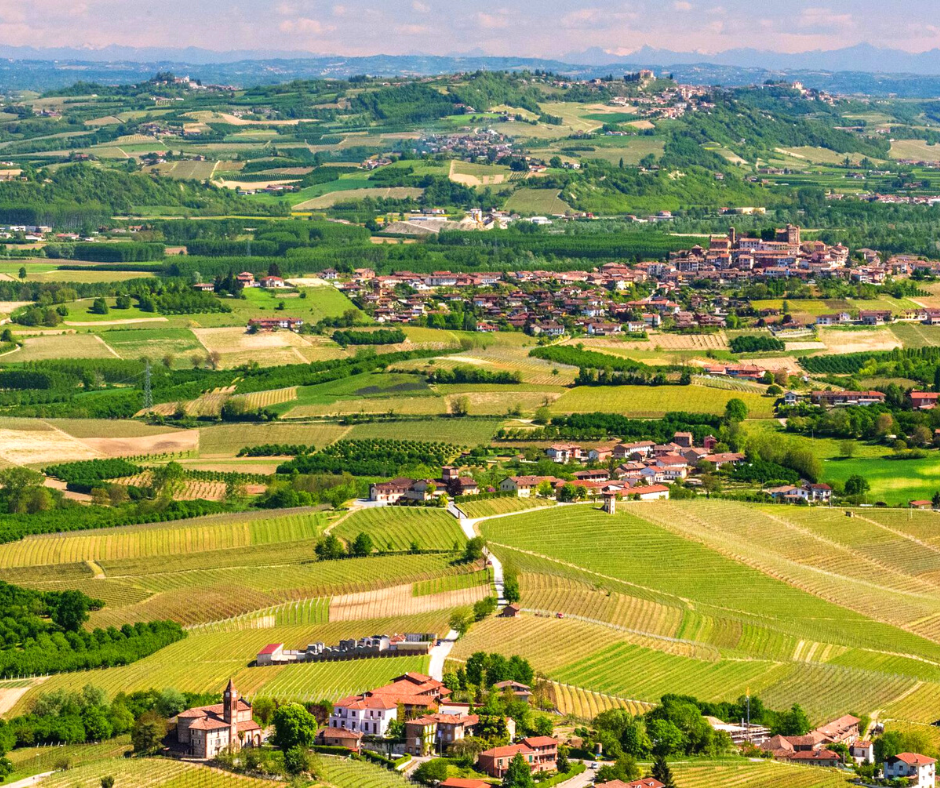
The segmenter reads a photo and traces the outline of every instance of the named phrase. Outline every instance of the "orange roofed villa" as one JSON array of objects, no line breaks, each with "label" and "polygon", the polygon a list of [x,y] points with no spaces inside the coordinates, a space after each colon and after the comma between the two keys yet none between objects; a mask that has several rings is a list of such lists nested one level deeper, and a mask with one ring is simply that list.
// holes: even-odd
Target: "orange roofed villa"
[{"label": "orange roofed villa", "polygon": [[190,709],[180,713],[177,718],[177,738],[180,744],[188,747],[188,754],[198,759],[209,759],[226,750],[237,750],[243,747],[259,747],[265,738],[263,729],[252,719],[252,705],[241,697],[230,680],[223,694],[223,703]]}]

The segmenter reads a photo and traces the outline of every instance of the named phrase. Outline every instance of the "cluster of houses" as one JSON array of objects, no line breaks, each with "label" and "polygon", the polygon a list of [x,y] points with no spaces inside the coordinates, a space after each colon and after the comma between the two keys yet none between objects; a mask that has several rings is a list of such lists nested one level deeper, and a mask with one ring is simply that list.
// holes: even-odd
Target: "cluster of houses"
[{"label": "cluster of houses", "polygon": [[[821,766],[834,768],[843,765],[843,756],[829,748],[838,743],[847,747],[851,758],[858,764],[875,764],[873,741],[861,738],[858,718],[850,715],[845,715],[801,736],[780,736],[766,737],[758,746],[776,760],[796,764]],[[900,779],[917,788],[935,788],[935,759],[916,753],[904,752],[887,758],[883,765],[883,775],[886,780]]]},{"label": "cluster of houses", "polygon": [[[404,723],[405,753],[420,757],[446,752],[453,743],[480,733],[481,717],[473,713],[469,704],[450,701],[451,692],[441,682],[422,674],[408,673],[398,677],[387,685],[336,702],[327,725],[318,734],[317,741],[322,744],[343,747],[357,753],[361,748],[364,737],[377,738],[386,737],[392,721]],[[518,753],[525,758],[533,774],[557,770],[558,741],[548,736],[525,737],[514,743],[485,750],[478,755],[477,768],[491,777],[502,778]],[[529,697],[529,688],[515,682],[502,682],[493,689],[513,691],[519,697]],[[503,720],[510,740],[515,739],[516,727],[513,719],[508,717]],[[404,713],[405,718],[398,721],[398,713]]]},{"label": "cluster of houses", "polygon": [[[256,279],[253,273],[245,271],[235,276],[235,279],[239,284],[243,288],[283,289],[289,286],[285,280],[278,276],[269,275]],[[215,290],[214,283],[200,282],[192,285],[195,290],[207,292],[211,292]]]},{"label": "cluster of houses", "polygon": [[[831,246],[819,241],[803,242],[799,226],[786,225],[770,240],[739,235],[733,228],[726,236],[712,237],[707,249],[701,246],[669,254],[668,261],[643,262],[633,265],[611,262],[590,271],[534,271],[457,273],[442,270],[424,274],[402,271],[386,276],[358,272],[336,284],[379,322],[410,322],[432,313],[445,313],[450,305],[458,302],[478,316],[478,331],[527,330],[534,334],[565,334],[562,321],[588,334],[636,333],[659,327],[664,321],[678,329],[723,327],[733,299],[692,296],[690,309],[685,309],[669,296],[680,288],[702,279],[720,285],[796,276],[805,280],[837,276],[854,282],[880,284],[889,276],[906,276],[931,263],[906,257],[883,263],[876,251],[860,249],[865,261],[853,264],[846,245]],[[849,314],[821,316],[819,325],[833,325],[857,321],[870,326],[892,321],[892,313],[871,309],[855,318]],[[654,296],[625,303],[612,295],[643,282],[654,282],[658,289]],[[931,319],[930,310],[923,309],[905,319]],[[409,287],[409,296],[396,293],[399,284]],[[512,217],[492,217],[493,222],[507,221]],[[481,216],[472,221],[486,225]]]},{"label": "cluster of houses", "polygon": [[370,485],[370,501],[386,504],[391,504],[428,501],[446,494],[453,497],[479,494],[480,490],[475,480],[470,476],[461,475],[460,470],[452,466],[444,466],[441,478],[433,479],[416,479],[401,477]]},{"label": "cluster of houses", "polygon": [[388,635],[374,635],[356,639],[343,639],[335,646],[328,646],[321,642],[309,644],[302,650],[289,650],[284,648],[284,643],[267,644],[256,656],[256,666],[265,666],[297,663],[339,661],[356,659],[404,656],[427,656],[438,637],[432,633],[407,633]]}]

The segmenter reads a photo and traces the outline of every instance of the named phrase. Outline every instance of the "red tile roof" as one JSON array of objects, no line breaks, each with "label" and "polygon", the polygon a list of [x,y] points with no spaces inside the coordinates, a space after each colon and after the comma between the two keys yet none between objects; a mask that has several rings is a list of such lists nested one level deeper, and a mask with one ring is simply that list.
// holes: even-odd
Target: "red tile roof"
[{"label": "red tile roof", "polygon": [[936,763],[936,760],[923,755],[905,752],[897,755],[890,759],[888,761],[896,760],[900,761],[910,766],[921,766]]}]

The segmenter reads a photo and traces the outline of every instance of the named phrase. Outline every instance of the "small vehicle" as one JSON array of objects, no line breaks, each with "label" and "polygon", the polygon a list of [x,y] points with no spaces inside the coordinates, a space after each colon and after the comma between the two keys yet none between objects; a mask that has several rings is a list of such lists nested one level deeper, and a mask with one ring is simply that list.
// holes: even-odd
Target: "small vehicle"
[{"label": "small vehicle", "polygon": [[556,618],[561,619],[565,618],[565,614],[561,612],[557,612],[559,613],[556,613]]}]

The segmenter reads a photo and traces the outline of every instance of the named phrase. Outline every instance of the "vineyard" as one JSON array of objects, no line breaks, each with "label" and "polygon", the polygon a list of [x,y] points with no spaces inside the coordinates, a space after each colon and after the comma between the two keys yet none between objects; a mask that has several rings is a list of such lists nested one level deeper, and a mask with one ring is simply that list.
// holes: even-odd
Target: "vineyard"
[{"label": "vineyard", "polygon": [[236,396],[233,400],[243,401],[248,410],[261,410],[272,406],[290,402],[297,399],[297,387],[287,388],[256,392],[249,394]]},{"label": "vineyard", "polygon": [[113,776],[117,786],[133,786],[137,788],[263,788],[271,785],[268,781],[235,775],[204,766],[167,759],[137,759],[118,758],[109,760],[102,760],[50,775],[42,780],[43,788],[100,788],[102,776]]},{"label": "vineyard", "polygon": [[250,423],[246,424],[229,424],[200,428],[199,450],[202,457],[224,456],[235,456],[241,448],[248,446],[278,443],[300,443],[323,447],[345,436],[349,431],[349,427],[335,424],[290,424],[268,423],[261,424]]},{"label": "vineyard", "polygon": [[194,692],[220,692],[231,676],[242,693],[250,697],[262,694],[282,700],[332,700],[386,683],[407,670],[427,672],[427,657],[409,657],[329,663],[251,667],[258,652],[268,643],[283,642],[290,648],[302,647],[311,642],[335,643],[346,637],[356,638],[380,632],[446,632],[448,611],[439,611],[412,617],[396,616],[390,619],[338,622],[330,624],[280,627],[220,632],[193,632],[188,637],[130,665],[105,669],[53,675],[40,685],[29,690],[17,703],[11,714],[23,713],[36,695],[60,689],[77,691],[89,683],[101,688],[111,697],[119,692],[168,687]]},{"label": "vineyard", "polygon": [[412,785],[397,773],[366,762],[324,756],[319,759],[320,770],[325,778],[337,788],[403,788]]},{"label": "vineyard", "polygon": [[30,537],[0,546],[0,568],[23,567],[91,561],[108,561],[199,553],[211,551],[309,539],[317,536],[328,521],[328,515],[314,512],[267,517],[261,514],[251,516],[219,515],[192,520],[184,526],[172,525],[133,526],[69,534],[54,534]]},{"label": "vineyard", "polygon": [[616,708],[624,709],[634,715],[641,715],[650,710],[652,705],[587,690],[574,686],[552,682],[551,689],[555,707],[560,713],[580,720],[589,721],[602,712]]},{"label": "vineyard", "polygon": [[433,578],[456,570],[449,566],[445,557],[434,555],[399,556],[312,563],[302,563],[304,555],[296,555],[298,543],[283,545],[284,560],[279,564],[252,567],[250,572],[241,567],[137,575],[131,582],[152,595],[140,602],[113,609],[106,608],[93,614],[92,621],[96,626],[121,625],[132,621],[170,619],[189,626],[227,620],[290,602],[348,594],[356,594],[390,585],[400,585]]},{"label": "vineyard", "polygon": [[394,678],[408,672],[427,673],[429,657],[394,657],[390,658],[329,663],[311,663],[283,666],[254,668],[261,676],[257,692],[265,696],[286,701],[317,702],[323,700],[335,701],[353,694],[389,683]]},{"label": "vineyard", "polygon": [[415,544],[419,550],[450,550],[461,549],[466,539],[457,521],[444,510],[419,507],[377,507],[357,511],[342,521],[332,532],[349,543],[360,533],[366,533],[372,538],[373,544],[378,550],[403,551],[411,550]]},{"label": "vineyard", "polygon": [[615,413],[636,418],[660,418],[668,412],[683,412],[723,415],[727,401],[733,398],[741,399],[747,405],[750,418],[757,419],[772,418],[774,400],[754,393],[729,391],[698,386],[645,386],[624,385],[620,386],[579,386],[567,392],[551,406],[552,412],[558,414],[575,413]]},{"label": "vineyard", "polygon": [[744,762],[739,760],[732,762],[685,763],[679,762],[672,764],[672,770],[678,784],[686,788],[712,788],[716,786],[728,786],[732,788],[844,788],[849,784],[848,773],[825,769],[768,761],[754,761]]},{"label": "vineyard", "polygon": [[412,591],[413,595],[417,597],[436,594],[480,586],[488,586],[492,581],[491,570],[485,571],[450,575],[413,584]]},{"label": "vineyard", "polygon": [[437,610],[447,610],[470,607],[477,601],[492,593],[488,586],[476,585],[429,595],[414,595],[411,585],[398,586],[333,597],[330,604],[329,615],[330,621],[355,620],[389,617],[396,615],[414,615]]},{"label": "vineyard", "polygon": [[295,469],[300,473],[339,473],[348,472],[355,475],[388,477],[394,475],[400,467],[412,464],[421,463],[431,466],[444,466],[459,454],[461,447],[445,443],[408,440],[348,440],[344,439],[330,445],[311,455],[304,455],[282,465],[278,469],[278,473],[290,473]]},{"label": "vineyard", "polygon": [[468,502],[458,502],[458,506],[469,518],[478,518],[523,511],[531,509],[556,505],[553,500],[538,498],[520,498],[513,496],[502,497],[483,500],[472,500]]}]

